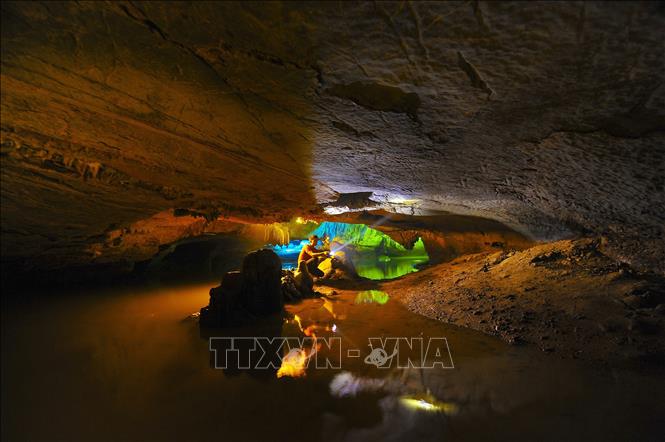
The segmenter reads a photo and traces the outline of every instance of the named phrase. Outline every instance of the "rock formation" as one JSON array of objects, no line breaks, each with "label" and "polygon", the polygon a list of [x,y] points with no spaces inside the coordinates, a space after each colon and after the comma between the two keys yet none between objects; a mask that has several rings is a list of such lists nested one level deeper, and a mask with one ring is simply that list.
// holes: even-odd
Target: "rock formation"
[{"label": "rock formation", "polygon": [[242,280],[240,296],[241,305],[248,311],[253,314],[264,315],[279,312],[283,306],[283,299],[281,293],[281,261],[277,255],[271,250],[267,249],[262,249],[248,254],[243,261],[241,269]]},{"label": "rock formation", "polygon": [[[441,211],[496,219],[539,241],[583,233],[605,236],[608,253],[639,268],[664,272],[665,99],[664,10],[659,2],[364,2],[360,3],[120,2],[2,2],[1,205],[3,273],[12,274],[101,264],[126,268],[154,253],[155,242],[137,242],[131,248],[120,245],[130,227],[164,213],[193,214],[203,226],[226,219],[241,223],[270,223],[298,216],[326,216],[322,210],[367,204],[414,215]],[[192,234],[189,228],[178,229],[173,241]]]},{"label": "rock formation", "polygon": [[219,287],[211,288],[209,305],[201,309],[200,316],[200,323],[203,328],[222,327],[239,324],[249,319],[281,312],[283,307],[283,301],[281,279],[281,262],[279,258],[271,249],[261,249],[247,254],[243,261],[241,271],[226,272]]}]

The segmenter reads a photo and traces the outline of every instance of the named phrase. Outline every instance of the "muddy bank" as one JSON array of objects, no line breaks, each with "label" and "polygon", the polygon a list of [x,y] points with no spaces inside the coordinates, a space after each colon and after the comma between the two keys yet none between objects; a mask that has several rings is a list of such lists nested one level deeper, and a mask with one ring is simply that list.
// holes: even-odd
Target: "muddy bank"
[{"label": "muddy bank", "polygon": [[431,267],[393,282],[383,283],[381,287],[406,305],[410,310],[441,321],[475,329],[517,345],[535,345],[543,351],[562,357],[609,363],[638,363],[646,361],[662,367],[665,363],[665,280],[657,275],[636,273],[627,266],[606,256],[599,240],[583,239],[554,242],[515,252],[487,252],[461,257],[451,262]]}]

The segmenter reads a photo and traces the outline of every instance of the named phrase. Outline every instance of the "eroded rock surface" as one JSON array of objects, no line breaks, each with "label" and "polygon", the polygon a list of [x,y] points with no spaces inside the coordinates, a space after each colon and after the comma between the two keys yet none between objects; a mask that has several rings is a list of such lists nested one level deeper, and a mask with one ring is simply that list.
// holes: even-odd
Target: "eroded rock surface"
[{"label": "eroded rock surface", "polygon": [[403,206],[406,200],[413,213],[439,210],[498,219],[537,239],[551,239],[582,231],[605,235],[612,254],[639,267],[664,271],[665,88],[663,84],[665,11],[659,3],[517,2],[232,3],[228,2],[2,2],[2,259],[17,266],[53,267],[116,259],[94,245],[106,241],[107,234],[173,209],[263,223],[320,213],[321,203],[336,202],[341,194],[372,192],[368,200]]},{"label": "eroded rock surface", "polygon": [[649,361],[661,364],[665,361],[665,346],[662,341],[665,330],[665,279],[657,275],[636,273],[627,266],[608,257],[600,240],[583,239],[574,241],[567,240],[532,247],[523,251],[485,253],[465,256],[448,263],[430,268],[397,281],[383,284],[382,288],[405,303],[411,310],[432,318],[479,330],[499,337],[513,344],[528,344],[562,357],[609,362],[632,362]]},{"label": "eroded rock surface", "polygon": [[223,276],[220,285],[211,289],[209,304],[200,310],[200,325],[204,328],[216,328],[236,325],[261,316],[268,316],[282,311],[284,300],[282,293],[281,276],[282,272],[280,259],[271,249],[261,249],[248,253],[243,260],[241,270],[228,272]]}]

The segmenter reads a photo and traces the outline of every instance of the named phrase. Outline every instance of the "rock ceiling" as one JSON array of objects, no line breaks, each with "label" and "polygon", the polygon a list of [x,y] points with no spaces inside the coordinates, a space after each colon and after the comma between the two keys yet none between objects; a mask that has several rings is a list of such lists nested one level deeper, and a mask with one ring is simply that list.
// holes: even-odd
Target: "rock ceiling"
[{"label": "rock ceiling", "polygon": [[2,2],[2,260],[50,258],[51,264],[93,260],[90,247],[110,232],[170,209],[196,210],[209,217],[228,216],[251,222],[270,222],[298,215],[320,216],[324,204],[364,191],[376,203],[410,208],[415,214],[442,211],[497,219],[537,239],[552,239],[575,233],[604,234],[619,257],[664,272],[665,100],[665,9],[660,3],[468,2],[287,3],[173,2]]}]

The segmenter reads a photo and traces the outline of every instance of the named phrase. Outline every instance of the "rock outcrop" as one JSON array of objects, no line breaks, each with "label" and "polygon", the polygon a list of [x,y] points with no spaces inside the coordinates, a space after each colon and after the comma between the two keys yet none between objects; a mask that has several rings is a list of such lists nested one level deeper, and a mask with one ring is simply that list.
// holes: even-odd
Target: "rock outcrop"
[{"label": "rock outcrop", "polygon": [[381,288],[403,302],[413,311],[438,320],[476,329],[501,338],[513,344],[528,344],[562,357],[617,364],[638,364],[647,360],[662,365],[665,361],[665,278],[651,273],[641,273],[607,256],[602,242],[596,239],[582,239],[573,241],[566,240],[532,247],[522,251],[485,253],[463,256],[449,263],[432,267],[400,280],[383,284]]},{"label": "rock outcrop", "polygon": [[209,305],[201,309],[200,316],[200,326],[206,328],[216,328],[240,324],[249,319],[281,312],[283,307],[283,300],[281,282],[281,262],[279,258],[272,250],[262,249],[249,253],[243,260],[241,271],[228,272],[223,277],[220,286],[211,289]]},{"label": "rock outcrop", "polygon": [[241,269],[242,280],[240,301],[242,306],[252,314],[263,315],[279,312],[283,306],[283,299],[281,293],[281,261],[277,254],[271,250],[267,249],[262,249],[257,251],[249,253],[243,261]]}]

